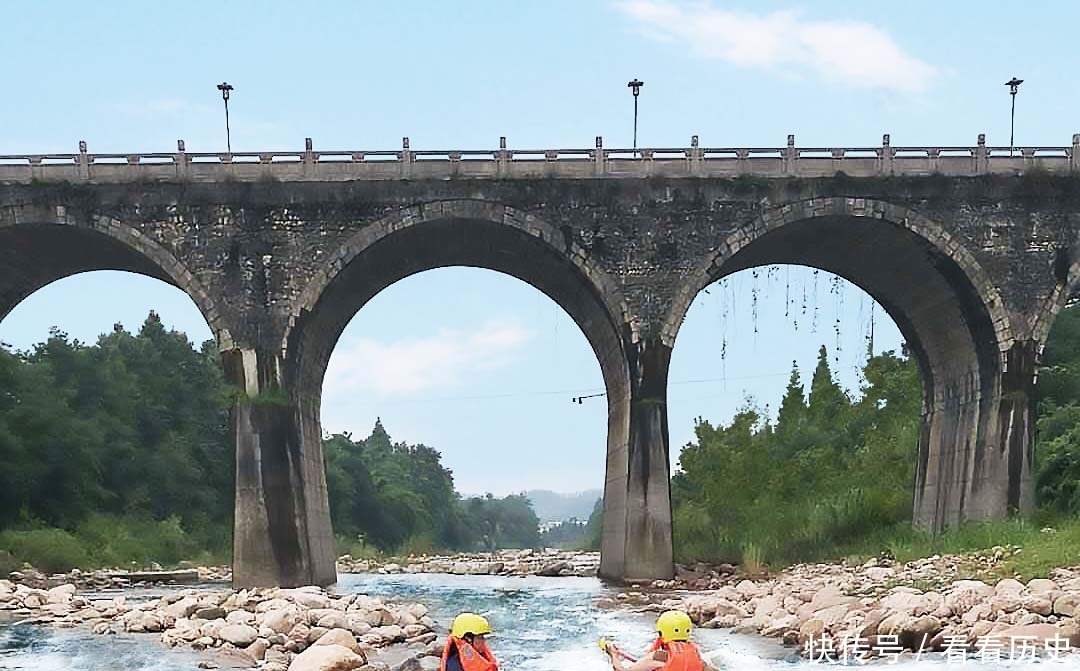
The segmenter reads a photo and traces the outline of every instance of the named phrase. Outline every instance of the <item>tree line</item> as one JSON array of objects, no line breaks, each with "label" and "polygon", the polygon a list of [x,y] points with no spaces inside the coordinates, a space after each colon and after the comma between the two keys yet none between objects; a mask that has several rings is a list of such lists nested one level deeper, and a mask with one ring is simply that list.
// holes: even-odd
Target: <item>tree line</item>
[{"label": "tree line", "polygon": [[[229,435],[229,409],[236,392],[224,381],[213,341],[195,347],[183,333],[167,329],[153,311],[135,334],[119,325],[90,345],[53,328],[47,339],[26,352],[0,348],[0,572],[24,558],[44,568],[194,560],[228,562],[233,512],[235,459]],[[387,552],[539,546],[538,519],[524,496],[461,498],[454,488],[452,474],[442,466],[439,453],[428,446],[393,443],[380,422],[366,440],[355,440],[347,434],[330,436],[323,442],[333,525],[344,549]]]},{"label": "tree line", "polygon": [[[89,345],[56,330],[28,352],[0,348],[0,570],[25,558],[46,568],[157,562],[228,561],[233,509],[234,459],[227,416],[236,391],[224,382],[213,342],[196,347],[184,334],[166,329],[153,312],[135,334],[119,326]],[[775,417],[748,401],[728,423],[697,422],[694,441],[683,447],[671,487],[677,558],[779,563],[835,556],[846,548],[867,548],[910,524],[922,390],[917,367],[908,355],[888,352],[867,358],[858,392],[850,395],[835,382],[824,346],[807,387],[795,366]],[[393,441],[379,421],[366,439],[336,433],[323,441],[331,515],[341,551],[354,555],[580,544],[598,548],[602,507],[598,502],[587,523],[561,525],[541,538],[536,515],[526,496],[462,498],[437,449]],[[1080,308],[1063,310],[1045,348],[1038,381],[1036,491],[1041,515],[1080,516]]]},{"label": "tree line", "polygon": [[[775,418],[749,401],[729,422],[717,425],[699,418],[694,440],[683,448],[672,486],[676,556],[684,561],[715,560],[757,564],[783,564],[859,554],[874,554],[912,538],[911,522],[921,406],[921,379],[915,362],[907,355],[890,352],[868,357],[862,371],[863,382],[855,395],[848,394],[835,381],[823,345],[807,390],[795,364]],[[1041,525],[1072,520],[1080,516],[1080,308],[1061,312],[1043,353],[1036,398],[1036,522]]]}]

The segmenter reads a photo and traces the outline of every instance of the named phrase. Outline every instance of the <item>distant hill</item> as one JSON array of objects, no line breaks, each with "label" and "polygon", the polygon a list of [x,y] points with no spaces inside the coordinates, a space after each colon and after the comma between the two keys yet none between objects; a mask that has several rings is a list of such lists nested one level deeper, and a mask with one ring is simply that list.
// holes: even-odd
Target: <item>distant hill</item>
[{"label": "distant hill", "polygon": [[583,521],[587,520],[592,511],[597,500],[602,497],[602,490],[596,489],[570,493],[560,493],[547,490],[530,490],[525,492],[541,522],[556,522],[575,517]]}]

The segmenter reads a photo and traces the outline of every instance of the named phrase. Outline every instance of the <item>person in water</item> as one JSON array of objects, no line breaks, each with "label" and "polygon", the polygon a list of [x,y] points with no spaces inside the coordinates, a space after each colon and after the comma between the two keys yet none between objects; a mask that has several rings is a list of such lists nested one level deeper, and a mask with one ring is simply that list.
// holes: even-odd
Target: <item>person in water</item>
[{"label": "person in water", "polygon": [[615,671],[651,671],[659,669],[666,671],[715,671],[714,667],[704,661],[697,646],[689,641],[693,626],[691,619],[684,611],[670,610],[661,614],[656,622],[657,638],[648,651],[646,655],[628,665],[623,660],[627,657],[613,643],[606,643],[605,650],[611,659],[611,663]]},{"label": "person in water", "polygon": [[492,633],[492,629],[487,619],[475,613],[463,612],[453,619],[450,633],[443,651],[440,671],[498,671],[498,664],[486,641],[486,636]]}]

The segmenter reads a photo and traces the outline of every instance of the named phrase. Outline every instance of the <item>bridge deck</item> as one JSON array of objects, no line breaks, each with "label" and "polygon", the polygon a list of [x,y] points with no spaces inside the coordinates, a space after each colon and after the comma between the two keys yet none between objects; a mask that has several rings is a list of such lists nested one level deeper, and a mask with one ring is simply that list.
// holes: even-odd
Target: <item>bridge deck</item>
[{"label": "bridge deck", "polygon": [[314,151],[308,138],[304,152],[187,153],[181,140],[176,153],[89,154],[83,141],[77,154],[0,155],[0,183],[64,182],[118,183],[136,181],[326,181],[428,179],[497,179],[691,177],[731,178],[745,175],[766,178],[801,177],[830,177],[839,172],[855,177],[891,175],[916,176],[939,174],[950,176],[973,176],[987,174],[1017,174],[1034,168],[1053,173],[1080,173],[1080,134],[1076,134],[1070,147],[987,147],[982,135],[975,147],[892,147],[886,135],[880,147],[850,148],[795,148],[793,135],[783,148],[701,148],[695,135],[689,148],[604,149],[598,136],[595,149],[506,150],[504,137],[499,150],[473,151],[410,151],[406,137],[401,151]]}]

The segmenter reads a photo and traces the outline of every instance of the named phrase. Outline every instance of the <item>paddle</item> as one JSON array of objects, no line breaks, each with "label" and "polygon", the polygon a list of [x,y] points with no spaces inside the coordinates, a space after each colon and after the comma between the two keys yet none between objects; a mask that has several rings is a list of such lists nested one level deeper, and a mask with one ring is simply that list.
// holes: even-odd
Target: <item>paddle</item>
[{"label": "paddle", "polygon": [[605,637],[601,637],[599,640],[599,645],[600,649],[609,654],[617,654],[624,659],[636,663],[637,659],[617,649],[609,649],[609,644]]}]

